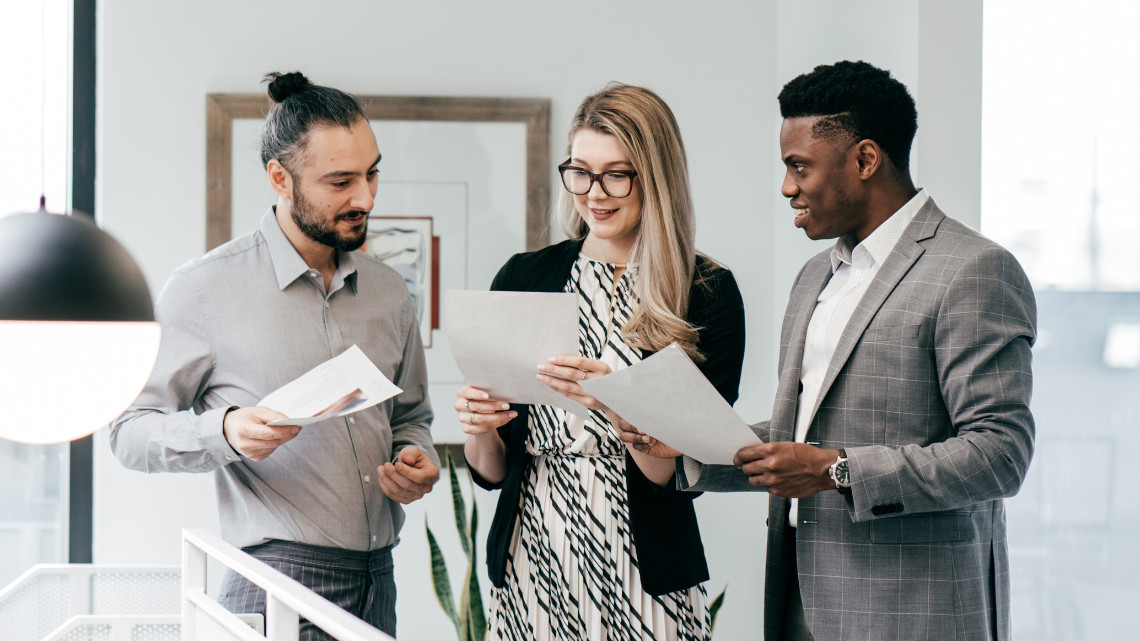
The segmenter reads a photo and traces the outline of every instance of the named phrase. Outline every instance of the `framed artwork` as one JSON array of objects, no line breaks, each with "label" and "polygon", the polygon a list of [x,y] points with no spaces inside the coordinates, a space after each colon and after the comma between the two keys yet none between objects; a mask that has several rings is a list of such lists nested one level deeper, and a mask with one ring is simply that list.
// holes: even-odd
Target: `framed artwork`
[{"label": "framed artwork", "polygon": [[[440,443],[459,443],[465,438],[449,401],[464,382],[452,358],[445,334],[439,330],[440,292],[447,289],[487,289],[498,269],[514,253],[538,249],[548,244],[550,190],[553,165],[550,153],[549,100],[528,98],[359,96],[383,157],[380,164],[379,185],[364,251],[381,257],[406,278],[419,312],[429,374],[429,394],[437,400],[433,436]],[[208,94],[207,103],[206,249],[210,249],[257,228],[261,216],[276,201],[259,158],[260,131],[272,102],[263,94]]]},{"label": "framed artwork", "polygon": [[360,250],[386,263],[404,278],[412,298],[420,324],[425,349],[431,347],[432,330],[439,329],[439,262],[438,258],[439,238],[433,234],[432,218],[425,216],[416,217],[370,216],[365,244]]}]

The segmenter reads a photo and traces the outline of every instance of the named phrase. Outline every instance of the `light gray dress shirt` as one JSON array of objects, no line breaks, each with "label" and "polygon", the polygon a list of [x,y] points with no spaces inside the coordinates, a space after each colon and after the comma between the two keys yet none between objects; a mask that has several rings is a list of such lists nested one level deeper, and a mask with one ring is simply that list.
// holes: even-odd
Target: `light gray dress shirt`
[{"label": "light gray dress shirt", "polygon": [[[385,496],[376,480],[376,468],[410,445],[420,448],[439,464],[429,432],[432,414],[427,394],[427,375],[418,322],[403,278],[380,261],[359,252],[343,253],[326,294],[321,272],[309,268],[284,235],[270,207],[256,231],[225,244],[178,269],[163,288],[155,309],[164,334],[155,370],[137,401],[109,427],[112,450],[126,467],[146,472],[215,472],[222,537],[240,548],[273,539],[359,551],[375,550],[395,544],[404,518],[402,507]],[[311,424],[260,463],[238,455],[223,437],[222,423],[226,408],[255,406],[262,397],[355,344],[404,392],[394,398],[351,415]]]}]

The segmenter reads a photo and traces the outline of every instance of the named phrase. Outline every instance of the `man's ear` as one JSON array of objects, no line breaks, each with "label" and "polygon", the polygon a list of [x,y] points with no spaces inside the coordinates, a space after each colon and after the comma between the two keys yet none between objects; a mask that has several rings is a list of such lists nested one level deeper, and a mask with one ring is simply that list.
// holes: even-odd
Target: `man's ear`
[{"label": "man's ear", "polygon": [[267,165],[267,171],[270,185],[274,192],[281,198],[286,200],[290,200],[294,191],[293,178],[290,172],[276,159],[271,159]]},{"label": "man's ear", "polygon": [[865,139],[858,142],[852,149],[855,156],[854,160],[856,164],[858,172],[858,176],[860,180],[866,180],[872,177],[877,171],[881,170],[882,166],[887,159],[882,150],[877,143],[869,139]]}]

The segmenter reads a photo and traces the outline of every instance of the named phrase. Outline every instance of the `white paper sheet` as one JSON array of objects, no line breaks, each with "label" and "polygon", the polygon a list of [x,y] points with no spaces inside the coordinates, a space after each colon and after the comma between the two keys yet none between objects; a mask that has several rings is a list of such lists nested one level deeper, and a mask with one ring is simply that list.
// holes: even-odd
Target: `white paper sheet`
[{"label": "white paper sheet", "polygon": [[455,362],[469,385],[485,390],[494,398],[514,403],[554,405],[584,418],[589,414],[585,407],[556,392],[537,380],[537,366],[553,356],[578,354],[578,310],[576,297],[569,293],[551,293],[450,290],[444,292],[444,325]]},{"label": "white paper sheet", "polygon": [[742,447],[762,442],[678,346],[673,344],[640,362],[611,374],[580,383],[586,390],[639,430],[699,461],[708,464],[732,464],[733,455]]},{"label": "white paper sheet", "polygon": [[315,367],[305,374],[268,395],[258,403],[285,414],[290,418],[271,421],[268,425],[305,425],[349,414],[373,406],[399,394],[403,391],[388,379],[357,346],[354,345],[337,356]]}]

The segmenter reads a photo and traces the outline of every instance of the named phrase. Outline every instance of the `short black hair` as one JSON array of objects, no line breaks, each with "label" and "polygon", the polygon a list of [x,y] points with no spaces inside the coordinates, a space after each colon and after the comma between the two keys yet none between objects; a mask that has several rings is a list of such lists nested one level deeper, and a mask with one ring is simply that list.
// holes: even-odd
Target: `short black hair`
[{"label": "short black hair", "polygon": [[268,83],[268,94],[275,103],[268,115],[261,136],[261,159],[265,167],[270,160],[276,159],[294,176],[300,168],[298,162],[307,142],[309,132],[316,125],[336,125],[349,129],[360,119],[365,118],[362,106],[356,98],[340,90],[313,84],[301,72],[286,73],[271,72],[262,79]]},{"label": "short black hair", "polygon": [[910,151],[917,128],[917,113],[914,101],[904,85],[884,70],[862,61],[841,61],[831,65],[821,65],[787,83],[778,96],[782,119],[823,116],[813,129],[813,134],[826,137],[849,136],[852,143],[865,139],[873,140],[881,147],[893,165],[901,172],[908,172]]}]

